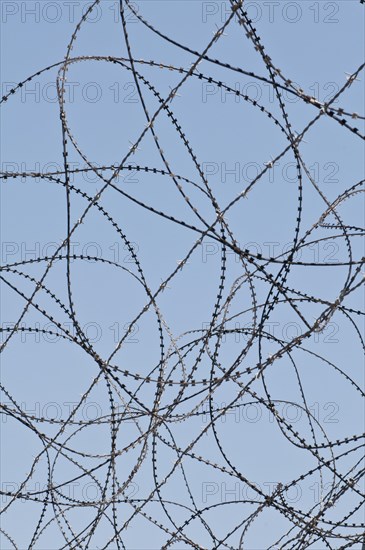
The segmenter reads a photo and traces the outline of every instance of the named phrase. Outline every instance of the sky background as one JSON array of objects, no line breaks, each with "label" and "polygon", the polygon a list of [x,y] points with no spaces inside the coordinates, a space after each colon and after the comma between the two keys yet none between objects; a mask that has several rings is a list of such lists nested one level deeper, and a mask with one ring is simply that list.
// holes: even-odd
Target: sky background
[{"label": "sky background", "polygon": [[[328,2],[247,2],[247,10],[276,68],[307,92],[327,102],[364,60],[363,6],[355,0]],[[265,165],[288,145],[283,132],[255,107],[213,85],[192,76],[169,105],[192,146],[221,209],[242,191]],[[88,61],[71,65],[68,72],[67,118],[72,134],[91,163],[103,166],[120,163],[147,123],[130,71],[110,63]],[[1,361],[2,383],[23,409],[36,416],[65,418],[97,374],[97,366],[79,346],[44,335],[15,334],[5,349]],[[62,59],[86,2],[2,1],[1,95],[32,74]],[[1,170],[14,172],[63,170],[62,135],[55,89],[57,67],[32,80],[2,106]],[[51,254],[67,235],[65,187],[54,182],[25,178],[2,181],[2,265]],[[98,262],[74,260],[71,264],[72,288],[77,318],[101,357],[108,357],[132,320],[146,303],[146,294],[139,282],[125,270]],[[255,404],[216,423],[224,449],[241,472],[268,492],[272,482],[286,483],[315,466],[314,458],[289,444],[265,408]],[[257,184],[247,199],[240,200],[226,215],[238,244],[267,256],[282,254],[294,237],[298,192],[292,151],[287,153]],[[141,208],[109,187],[100,201],[133,244],[150,288],[155,292],[195,243],[198,234]],[[220,273],[220,247],[207,237],[158,299],[158,305],[175,339],[187,331],[204,329],[213,313]],[[322,360],[302,350],[293,351],[309,407],[332,441],[364,431],[363,405],[360,394]],[[331,201],[363,177],[364,142],[329,118],[323,118],[306,135],[300,151],[322,193]],[[144,18],[161,31],[194,50],[202,51],[226,17],[227,2],[175,1],[152,1],[134,3]],[[364,379],[362,349],[352,324],[337,312],[323,333],[312,336],[303,346],[335,363],[363,388]],[[83,23],[72,55],[128,57],[116,1],[102,0],[93,21]],[[199,223],[167,176],[127,170],[121,172],[115,185],[146,203],[194,225]],[[74,253],[102,257],[138,274],[130,253],[109,222],[94,207],[71,238]],[[2,486],[19,484],[42,446],[38,438],[18,422],[5,416],[1,423],[2,449]],[[146,375],[159,363],[160,347],[155,313],[147,311],[112,361],[121,368]],[[129,12],[127,22],[133,57],[188,69],[195,57],[152,33]],[[197,462],[185,460],[186,471],[198,507],[233,500],[248,491],[235,480]],[[331,301],[336,299],[346,279],[348,267],[293,266],[287,284],[290,288]],[[266,67],[239,25],[234,21],[209,52],[211,56],[267,78]],[[256,99],[283,122],[271,85],[203,61],[198,70]],[[162,113],[154,125],[172,172],[199,183],[198,173],[169,119]],[[22,549],[28,547],[40,513],[39,505],[19,501],[7,511],[2,525]],[[284,532],[288,523],[270,509],[261,515],[247,535],[247,550],[263,550]],[[268,372],[267,381],[272,399],[300,402],[298,383],[287,356]],[[123,539],[128,550],[160,548],[168,536],[143,519],[134,520]],[[297,335],[304,325],[287,303],[278,306],[268,321],[275,337],[287,340]],[[347,261],[344,239],[334,239],[303,248],[300,260],[310,262]],[[109,427],[92,425],[73,438],[73,447],[97,454],[110,452]],[[305,176],[303,182],[303,215],[300,237],[318,220],[326,205]],[[136,63],[136,68],[165,98],[181,79],[180,73]],[[318,110],[283,92],[292,129],[300,133]],[[213,509],[207,517],[220,537],[243,516],[239,503]],[[78,420],[109,413],[106,386],[99,383],[83,404]],[[352,113],[364,113],[364,72],[334,105]],[[308,478],[287,498],[306,511],[318,501],[319,475]],[[2,328],[17,321],[25,301],[4,284],[2,288]],[[164,169],[150,133],[127,163]],[[47,277],[46,285],[68,306],[65,261],[57,261]],[[173,426],[173,434],[183,449],[209,418],[200,416]],[[339,212],[347,225],[363,225],[363,200],[357,194],[340,206]],[[153,489],[150,454],[129,490],[142,499]],[[246,343],[243,335],[227,335],[220,351],[220,363],[230,365]],[[162,489],[163,497],[189,505],[189,498],[180,472]],[[212,224],[216,216],[208,198],[186,182],[184,188],[205,219]],[[223,464],[211,431],[197,445],[196,453]],[[61,548],[64,541],[56,524],[37,541],[36,549]],[[93,196],[102,185],[93,174],[73,175],[72,184]],[[70,320],[45,293],[39,293],[37,302],[68,329]],[[229,314],[237,314],[252,306],[247,284],[234,296]],[[162,479],[177,456],[159,442],[159,474]],[[227,257],[227,289],[244,271],[232,252]],[[57,481],[71,479],[78,469],[62,458],[54,467]],[[26,327],[49,328],[49,320],[32,308],[23,319]],[[342,518],[359,500],[348,496],[329,512],[329,519]],[[283,416],[294,421],[303,435],[310,437],[309,426],[297,409],[284,409]],[[186,531],[192,539],[208,549],[213,543],[196,522]],[[232,383],[219,389],[213,399],[218,406],[234,398],[238,388]],[[12,272],[4,278],[29,296],[35,284]],[[134,423],[123,423],[117,442],[121,447],[138,435]],[[88,548],[103,547],[111,529],[102,521]],[[28,485],[30,492],[46,481],[46,461],[41,462]],[[69,514],[76,531],[92,517],[87,510],[77,509]],[[73,193],[71,219],[75,224],[88,203]],[[137,454],[133,450],[118,466],[120,480],[132,470]],[[33,278],[42,277],[45,263],[18,267]],[[302,304],[302,311],[313,321],[323,309],[316,304]],[[167,526],[171,524],[158,506],[150,504],[147,512]],[[68,160],[77,168],[85,168],[85,162],[71,145]],[[153,114],[159,105],[155,97],[143,86],[148,111]],[[346,472],[360,457],[358,452],[339,463],[340,472]],[[362,294],[354,291],[346,300],[346,305],[359,310]],[[250,311],[230,323],[229,327],[250,325],[252,318]],[[357,261],[362,257],[361,237],[352,237],[353,255]],[[256,280],[259,304],[267,297],[268,284]],[[196,378],[209,376],[210,361],[205,355]],[[88,499],[87,481],[74,488],[77,499]],[[243,369],[258,362],[256,346],[243,362]],[[151,406],[155,387],[141,391],[141,399]],[[275,343],[263,341],[263,357],[278,349]],[[175,520],[180,524],[185,518],[183,510],[172,507]],[[199,402],[196,398],[177,408],[180,414]],[[330,234],[323,229],[314,231],[308,242]],[[163,404],[168,404],[176,393],[176,387],[164,395]],[[55,434],[55,426],[43,422],[44,433]],[[127,505],[120,505],[121,518],[131,513]],[[255,391],[264,396],[261,381],[255,381]],[[238,533],[229,542],[237,549]],[[1,548],[12,548],[7,541],[1,540]],[[360,511],[352,521],[364,521]],[[324,484],[332,478],[324,472]],[[362,121],[353,120],[362,131]]]}]

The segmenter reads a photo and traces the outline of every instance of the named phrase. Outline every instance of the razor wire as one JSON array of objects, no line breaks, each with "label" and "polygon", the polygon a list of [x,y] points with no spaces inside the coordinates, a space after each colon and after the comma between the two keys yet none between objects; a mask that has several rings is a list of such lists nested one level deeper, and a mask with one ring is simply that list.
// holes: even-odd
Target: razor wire
[{"label": "razor wire", "polygon": [[[336,318],[351,329],[353,347],[363,351],[362,312],[353,302],[361,299],[364,260],[357,251],[365,230],[348,216],[347,203],[363,205],[364,181],[346,182],[338,197],[329,199],[313,176],[303,153],[303,138],[326,120],[354,140],[364,140],[362,115],[344,107],[347,93],[364,70],[365,63],[357,68],[328,102],[322,102],[296,85],[273,60],[241,1],[229,1],[230,13],[200,52],[162,32],[127,0],[120,0],[121,32],[128,56],[71,55],[86,19],[101,1],[95,0],[85,12],[71,36],[64,58],[18,82],[0,101],[11,112],[12,100],[26,84],[48,73],[55,74],[62,141],[63,170],[45,172],[2,172],[3,187],[23,178],[59,188],[65,198],[65,236],[53,254],[7,263],[0,268],[3,287],[22,304],[14,325],[1,329],[4,358],[20,333],[39,334],[57,340],[53,354],[61,344],[76,350],[91,361],[95,374],[68,415],[54,419],[28,412],[2,379],[2,414],[32,434],[41,448],[31,460],[30,469],[15,491],[3,491],[3,537],[10,548],[19,548],[16,531],[5,529],[6,517],[21,502],[23,516],[31,507],[37,511],[27,548],[44,548],[43,539],[51,532],[57,548],[131,548],[133,533],[147,525],[156,538],[149,548],[245,549],[266,516],[270,526],[278,522],[280,534],[275,529],[266,549],[360,548],[364,541],[364,434],[356,432],[334,440],[309,405],[311,388],[303,382],[303,366],[311,362],[332,375],[355,400],[364,398],[360,363],[355,369],[316,352],[312,342]],[[275,128],[287,143],[279,154],[264,164],[259,174],[229,202],[217,198],[209,177],[202,167],[198,139],[189,135],[173,106],[179,93],[190,81],[207,82],[237,97]],[[85,153],[68,118],[66,82],[70,70],[89,63],[110,65],[131,75],[146,123],[129,149],[113,165],[96,166]],[[284,206],[293,221],[288,251],[269,256],[241,246],[230,221],[232,211],[247,209],[258,186],[280,160],[290,155],[296,172],[296,200]],[[89,268],[102,269],[104,283],[108,285],[109,269],[121,277],[116,293],[123,291],[123,278],[130,277],[144,304],[110,351],[102,356],[82,325],[75,284],[86,261]],[[229,430],[244,456],[237,455],[227,443],[227,418],[257,405],[267,413],[282,441],[282,461],[291,447],[299,450],[306,467],[297,476],[266,489],[245,473],[245,456],[259,461],[261,451],[253,434],[246,435],[240,423]],[[180,229],[191,238],[190,248],[156,288],[150,283],[145,263],[133,244],[133,238],[103,202],[109,192],[116,202],[131,203],[139,212],[139,222],[147,228],[151,216]],[[184,278],[189,264],[197,262],[197,252],[208,241],[219,249],[219,275],[211,274],[215,285],[208,321],[202,329],[192,315],[190,329],[176,335],[163,310],[172,284]],[[73,253],[71,241],[92,216],[109,226],[132,260],[128,267],[104,257]],[[191,56],[191,66],[136,58],[125,13],[132,13],[150,34]],[[119,183],[119,175],[134,170],[153,181],[163,181],[176,190],[175,200],[187,208],[186,218],[167,207],[163,210]],[[264,76],[212,56],[216,45],[234,22],[238,24],[248,47],[253,48],[261,59]],[[118,359],[137,326],[152,311],[159,358],[149,364]],[[294,270],[313,275],[318,268],[326,269],[328,279],[341,268],[342,282],[337,288],[335,301],[325,298],[318,283],[318,294],[307,292],[292,275]],[[276,103],[276,111],[225,82],[237,73],[271,85]],[[193,176],[175,172],[174,158],[164,152],[164,136],[158,126],[162,118],[170,124],[190,162]],[[198,501],[196,479],[207,479],[212,495],[223,484],[246,486],[245,495],[212,503]],[[297,253],[329,240],[342,243],[342,259],[337,262],[299,259]],[[300,321],[302,330],[294,336],[274,336],[266,327],[278,309]],[[297,400],[273,398],[272,379],[286,381],[280,365],[286,360],[296,381]],[[299,133],[294,132],[286,99],[288,94],[311,110],[311,118]],[[92,419],[81,418],[80,411],[96,388],[103,387],[108,410]],[[318,483],[320,497],[314,505],[290,500],[289,491],[300,487],[303,482]],[[149,135],[161,165],[136,164],[131,161]],[[303,197],[308,186],[317,194],[322,208],[314,223],[308,223],[309,204]],[[109,435],[102,453],[93,452],[85,441],[85,433]],[[97,489],[97,498],[84,498],[74,492],[75,482],[90,483]],[[99,182],[96,194],[77,184],[82,173],[93,173]],[[152,72],[173,77],[168,95],[162,92],[151,79]],[[283,412],[283,405],[299,410],[303,423],[296,425]],[[61,264],[63,292],[58,291],[50,274]],[[71,151],[84,161],[85,168],[72,169],[69,162]],[[27,489],[32,479],[40,475],[45,485],[36,490]],[[48,323],[48,329],[32,325],[32,312]],[[84,207],[76,221],[73,215],[76,198]],[[233,256],[241,274],[233,274],[228,260]],[[227,352],[229,337],[243,344]],[[250,307],[238,308],[242,294],[249,298]],[[153,98],[155,109],[150,108],[149,97]],[[266,460],[272,451],[268,442]],[[223,392],[226,402],[218,403]]]}]

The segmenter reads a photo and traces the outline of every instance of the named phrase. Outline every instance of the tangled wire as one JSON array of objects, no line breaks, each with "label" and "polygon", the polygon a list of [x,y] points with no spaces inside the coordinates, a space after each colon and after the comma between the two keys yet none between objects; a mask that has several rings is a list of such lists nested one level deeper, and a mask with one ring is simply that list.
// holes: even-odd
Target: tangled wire
[{"label": "tangled wire", "polygon": [[[29,185],[56,193],[67,230],[51,252],[2,264],[1,282],[17,319],[1,327],[3,357],[8,354],[12,375],[3,367],[1,408],[8,435],[6,454],[14,469],[2,487],[3,511],[2,534],[3,548],[108,548],[285,549],[361,548],[364,541],[363,391],[360,353],[364,350],[359,304],[364,276],[360,242],[364,232],[355,216],[361,206],[364,181],[341,180],[341,193],[329,199],[303,155],[303,139],[326,123],[329,132],[357,143],[365,138],[356,121],[363,125],[364,116],[342,106],[365,66],[356,68],[326,103],[303,90],[276,66],[242,2],[229,0],[227,17],[199,52],[152,24],[129,0],[120,0],[120,26],[127,54],[123,57],[72,54],[84,24],[101,2],[94,0],[80,19],[68,43],[64,59],[36,72],[10,89],[1,101],[9,111],[25,85],[55,71],[59,118],[53,123],[62,130],[62,169],[54,171],[2,171],[3,190],[24,178]],[[82,64],[105,65],[131,77],[143,122],[129,148],[114,164],[92,162],[75,135],[87,121],[70,122],[76,117],[67,96],[67,76]],[[234,99],[236,113],[265,123],[269,141],[284,145],[248,182],[239,177],[239,193],[225,185],[217,187],[212,163],[203,165],[207,135],[214,127],[189,135],[189,120],[182,111],[183,99],[204,83]],[[268,204],[281,191],[267,181],[280,162],[289,158],[296,173],[275,214],[275,223],[282,228],[289,244],[279,253],[253,245],[241,246],[245,234],[259,240],[274,235]],[[189,66],[137,58],[128,23],[131,13],[148,36],[193,61]],[[266,77],[216,57],[213,53],[233,26],[259,60]],[[60,385],[63,402],[73,404],[59,414],[47,415],[44,407],[30,411],[20,390],[22,374],[14,382],[14,373],[26,362],[29,387],[27,398],[31,402],[34,382],[45,397]],[[127,267],[118,255],[75,253],[74,239],[95,234],[112,235],[127,253]],[[84,321],[92,314],[102,324],[115,305],[116,312],[130,308],[132,319],[120,331],[121,313],[107,335],[94,338]],[[233,78],[247,78],[270,87],[274,100],[267,105],[231,83]],[[325,333],[335,328],[349,344],[342,352],[322,344]],[[300,107],[310,116],[300,132],[293,131],[292,118]],[[28,357],[13,355],[30,334],[42,346],[29,346]],[[313,254],[319,247],[340,253],[341,259]],[[134,173],[144,182],[129,186],[120,176]],[[83,175],[93,175],[96,192],[84,187]],[[336,416],[341,395],[348,407],[339,420]],[[135,162],[147,149],[149,163]],[[221,149],[235,146],[232,133]],[[71,156],[86,163],[73,169]],[[279,334],[272,328],[291,320]],[[243,133],[255,131],[242,120]],[[95,414],[85,416],[85,407],[91,405]],[[223,100],[214,114],[227,110]],[[154,85],[153,75],[162,75]]]}]

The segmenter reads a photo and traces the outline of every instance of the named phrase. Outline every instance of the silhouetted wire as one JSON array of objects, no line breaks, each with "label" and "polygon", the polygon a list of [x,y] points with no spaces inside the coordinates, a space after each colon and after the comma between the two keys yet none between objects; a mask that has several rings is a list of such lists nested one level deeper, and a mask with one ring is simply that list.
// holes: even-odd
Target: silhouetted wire
[{"label": "silhouetted wire", "polygon": [[[11,89],[0,101],[11,108],[11,99],[27,83],[55,69],[62,137],[63,170],[45,172],[2,172],[3,184],[25,177],[65,188],[67,233],[53,254],[2,265],[1,281],[24,305],[15,324],[1,329],[3,335],[2,352],[18,333],[38,334],[77,346],[97,365],[98,372],[68,416],[54,419],[28,413],[4,385],[0,385],[7,400],[1,412],[35,434],[43,446],[16,491],[1,491],[5,499],[4,514],[21,500],[40,510],[27,548],[42,548],[48,530],[57,527],[63,542],[60,548],[93,548],[96,535],[105,548],[127,549],[127,537],[137,526],[137,517],[150,524],[164,537],[163,548],[244,548],[257,520],[269,510],[283,519],[281,536],[272,535],[270,549],[339,548],[364,547],[364,524],[356,520],[363,505],[364,434],[357,433],[332,441],[310,405],[301,375],[300,362],[312,360],[336,374],[337,382],[364,398],[364,391],[344,368],[310,348],[316,334],[324,331],[336,313],[353,328],[353,346],[365,347],[358,319],[364,314],[345,301],[363,282],[362,259],[353,252],[354,240],[364,235],[364,230],[338,213],[344,201],[363,198],[364,180],[350,185],[334,200],[327,199],[302,156],[302,140],[325,117],[363,141],[365,137],[353,123],[365,116],[334,106],[355,81],[365,65],[361,65],[326,104],[297,86],[275,65],[246,10],[244,1],[230,1],[231,12],[201,53],[158,30],[129,0],[120,0],[121,29],[128,54],[127,58],[71,55],[83,24],[101,1],[96,0],[88,7],[72,34],[64,59],[36,72]],[[287,144],[236,197],[224,206],[220,205],[195,150],[173,108],[173,100],[187,80],[205,81],[239,97],[267,118],[285,137]],[[68,122],[65,84],[70,67],[89,62],[111,63],[132,73],[146,125],[127,153],[115,165],[95,166],[82,150]],[[145,294],[145,303],[108,357],[100,357],[82,326],[73,298],[73,283],[77,275],[77,266],[86,261],[130,275]],[[228,221],[231,208],[249,197],[255,186],[288,152],[293,155],[296,172],[297,201],[285,207],[297,213],[289,250],[267,257],[250,248],[241,248]],[[263,489],[236,464],[224,440],[225,419],[255,405],[268,412],[283,438],[283,449],[293,445],[307,455],[309,468],[290,481],[278,483],[271,492]],[[186,255],[156,289],[152,291],[133,242],[101,202],[107,188],[139,207],[141,223],[146,212],[184,229],[195,241]],[[177,337],[165,319],[159,299],[177,275],[181,276],[198,248],[208,240],[220,248],[220,270],[209,321],[201,330],[195,326]],[[130,269],[108,258],[72,253],[71,239],[92,211],[98,213],[109,224],[135,264]],[[152,178],[168,178],[196,220],[188,222],[139,198],[117,185],[119,174],[134,170]],[[146,369],[118,365],[117,355],[146,311],[153,311],[160,347],[158,362]],[[193,56],[190,68],[134,58],[134,44],[129,36],[126,9],[155,37]],[[261,57],[266,70],[266,77],[212,57],[210,51],[233,21],[238,23],[244,35]],[[327,267],[329,274],[342,266],[346,275],[334,301],[307,293],[288,282],[294,266],[309,268]],[[175,173],[162,145],[155,123],[162,114],[166,115],[191,160],[197,180]],[[251,490],[250,497],[201,504],[192,480],[192,465],[196,464],[198,480],[206,469],[206,480],[243,484]],[[279,109],[276,114],[260,103],[209,73],[218,67],[230,74],[241,74],[271,85]],[[279,377],[278,362],[285,357],[293,369],[299,396],[298,401],[272,398],[269,377],[273,371]],[[285,305],[302,321],[302,332],[291,338],[275,336],[266,329],[275,309]],[[297,253],[329,240],[343,243],[346,257],[339,262],[297,260]],[[78,413],[97,385],[104,383],[110,409],[94,419],[79,419]],[[313,117],[299,134],[294,133],[283,92],[313,108]],[[288,491],[308,480],[319,479],[320,500],[308,507],[288,499]],[[102,454],[92,453],[79,446],[86,428],[108,427],[110,440]],[[163,167],[135,165],[130,160],[147,134],[151,135]],[[305,228],[303,193],[304,181],[315,190],[324,207],[316,222]],[[180,77],[165,98],[141,71],[146,67]],[[66,293],[61,297],[46,280],[57,261],[66,264]],[[71,175],[93,172],[101,185],[96,194],[88,194],[72,182]],[[220,358],[227,336],[233,336],[244,343],[230,364]],[[98,491],[98,499],[78,498],[72,490],[75,482],[91,482]],[[190,187],[211,203],[215,218],[208,220],[187,191]],[[44,487],[30,492],[27,488],[42,459],[46,464]],[[243,287],[247,290],[252,306],[231,314],[232,305]],[[307,420],[298,427],[281,412],[281,405],[292,406]],[[25,320],[31,311],[41,314],[53,326],[47,329],[33,326]],[[233,253],[242,274],[229,281],[226,253]],[[85,201],[85,209],[76,223],[72,222],[72,204],[77,195]],[[73,148],[85,162],[85,168],[70,168],[69,153]],[[218,450],[220,462],[201,454],[207,440]],[[217,404],[214,400],[222,387],[234,389],[225,403]],[[125,424],[136,427],[135,437],[121,446]],[[0,529],[10,547],[17,548],[16,533]],[[62,465],[66,460],[77,474],[62,481]],[[60,315],[44,308],[38,298],[46,295]],[[163,494],[180,477],[175,500]],[[241,517],[234,526],[224,520],[230,509]],[[135,461],[128,474],[120,465],[121,456]],[[146,96],[150,93],[160,106],[153,112],[147,107]],[[86,509],[90,514],[82,529],[76,516]],[[314,320],[307,315],[309,303],[321,309]],[[180,442],[180,424],[185,424],[189,442]],[[243,442],[255,455],[255,441],[249,437]],[[36,263],[43,274],[37,276],[26,271]],[[237,328],[237,322],[249,313],[251,321]],[[315,238],[319,227],[333,233]],[[193,419],[205,422],[196,430],[191,429]],[[20,282],[26,280],[33,290],[23,291]],[[221,525],[211,518],[220,509]],[[175,457],[168,470],[164,456]],[[146,398],[146,388],[153,388],[153,398]],[[237,425],[238,442],[245,437]],[[128,493],[138,485],[136,498]],[[266,287],[264,298],[256,289]],[[276,350],[267,355],[267,344]],[[199,71],[203,61],[207,71]],[[190,529],[198,522],[201,529]]]}]

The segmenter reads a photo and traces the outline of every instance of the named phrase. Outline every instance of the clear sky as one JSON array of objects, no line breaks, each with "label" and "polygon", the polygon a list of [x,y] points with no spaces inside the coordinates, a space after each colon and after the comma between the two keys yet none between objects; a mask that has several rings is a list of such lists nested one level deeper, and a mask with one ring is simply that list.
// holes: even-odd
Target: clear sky
[{"label": "clear sky", "polygon": [[[2,104],[1,173],[29,173],[23,177],[1,179],[1,265],[12,268],[2,273],[1,368],[2,398],[5,408],[0,422],[2,442],[1,491],[16,493],[30,471],[31,475],[21,492],[44,495],[50,468],[59,504],[48,504],[42,517],[42,503],[18,498],[2,516],[1,526],[20,549],[29,548],[36,530],[35,549],[95,548],[160,549],[195,510],[208,509],[184,528],[185,541],[172,541],[171,548],[239,548],[245,524],[236,529],[280,483],[290,486],[276,502],[312,515],[327,507],[320,521],[330,548],[345,548],[344,535],[361,535],[364,510],[359,509],[346,520],[356,527],[331,527],[358,506],[363,492],[360,440],[319,450],[321,460],[333,460],[333,467],[322,467],[295,484],[290,483],[319,465],[309,449],[293,444],[292,428],[309,445],[330,443],[364,432],[364,368],[362,342],[363,318],[356,313],[364,302],[361,287],[341,297],[342,289],[355,287],[364,275],[357,271],[362,255],[363,193],[348,194],[322,222],[333,227],[313,227],[332,202],[364,178],[364,141],[350,129],[355,126],[364,134],[364,70],[330,107],[348,112],[346,127],[327,115],[310,127],[298,146],[302,165],[302,195],[300,204],[295,155],[288,145],[288,128],[265,62],[235,15],[220,36],[216,36],[231,14],[231,2],[137,0],[132,5],[147,23],[191,52],[155,34],[124,5],[128,36],[145,108],[151,118],[165,101],[216,35],[207,55],[231,68],[203,59],[156,117],[154,127],[159,147],[148,130],[133,151],[148,122],[130,66],[118,0],[101,0],[80,27],[69,58],[95,57],[68,63],[64,110],[70,135],[67,144],[71,206],[68,212],[64,174],[41,178],[30,174],[64,172],[62,129],[56,84],[61,64],[26,82]],[[274,67],[302,93],[327,104],[364,61],[364,6],[357,1],[260,1],[243,4]],[[73,32],[91,1],[1,1],[1,97],[34,73],[64,60]],[[248,526],[242,548],[249,550],[276,548],[323,550],[324,542],[308,535],[303,546],[294,538],[306,522],[278,543],[293,523],[273,506],[264,508]],[[255,369],[243,375],[240,384],[232,380],[216,385],[211,397],[215,410],[232,406],[211,425],[208,388],[199,382],[227,371],[246,348],[263,315],[263,303],[273,300],[269,275],[277,276],[295,239],[304,239],[284,280],[277,305],[267,313],[262,326],[233,372]],[[113,474],[118,487],[130,479],[115,510],[119,529],[155,488],[154,473],[160,484],[196,437],[198,442],[188,452],[203,457],[202,461],[187,454],[151,501],[137,514],[120,534],[120,546],[113,540],[113,510],[109,504],[91,536],[67,543],[96,517],[101,488],[107,482],[106,501],[113,493]],[[123,371],[146,377],[161,364],[161,333],[164,341],[163,379],[178,382],[190,376],[200,384],[187,386],[176,405],[180,385],[165,386],[159,404],[161,415],[175,402],[171,413],[152,435],[149,414],[155,403],[157,368],[150,383],[143,383],[126,418],[127,391],[134,393],[141,384]],[[300,134],[321,110],[286,89],[280,92],[292,136]],[[116,457],[114,474],[101,465],[111,453],[110,393],[120,419],[114,445],[119,451],[147,432],[137,446]],[[250,191],[225,212],[226,261],[223,272],[221,234],[210,191],[222,212],[266,168]],[[73,173],[81,168],[119,165],[128,154],[127,162],[78,224],[90,202],[79,191],[93,198],[112,177],[113,171]],[[69,250],[76,258],[55,260],[46,275],[47,261],[28,262],[52,256],[67,238],[67,215],[73,230]],[[109,364],[121,369],[93,384],[100,371],[95,354],[106,361],[117,348]],[[319,316],[339,298],[347,311],[336,309],[319,331],[312,330]],[[76,322],[94,351],[86,353],[70,313],[68,267]],[[183,347],[210,329],[209,344]],[[42,278],[43,286],[23,315],[27,302]],[[268,393],[281,420],[277,421],[267,407]],[[265,376],[254,379],[256,364],[265,364]],[[327,505],[344,485],[347,489],[334,506]],[[63,431],[58,432],[78,402],[79,408]],[[15,546],[2,534],[0,547],[7,550]],[[356,477],[355,492],[342,480]],[[310,327],[311,335],[300,343],[295,340]],[[236,248],[250,251],[243,264]],[[156,307],[150,306],[147,289],[156,296]],[[200,241],[201,233],[214,224],[215,230]],[[200,166],[210,189],[208,193],[196,164]],[[124,59],[124,65],[109,62],[106,57]],[[2,494],[2,506],[6,508],[12,498]],[[294,340],[290,354],[279,351]],[[93,476],[81,473],[99,465]],[[32,469],[35,456],[48,447]],[[351,447],[353,453],[333,459]],[[177,270],[164,289],[160,285]],[[176,349],[186,357],[179,364]],[[360,540],[347,547],[361,549]],[[243,479],[260,488],[257,493]],[[229,332],[217,337],[220,327]],[[224,289],[218,290],[224,272]],[[58,454],[61,443],[68,449]]]}]

